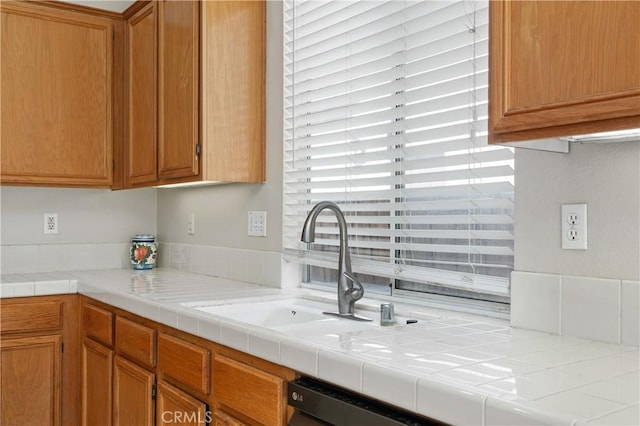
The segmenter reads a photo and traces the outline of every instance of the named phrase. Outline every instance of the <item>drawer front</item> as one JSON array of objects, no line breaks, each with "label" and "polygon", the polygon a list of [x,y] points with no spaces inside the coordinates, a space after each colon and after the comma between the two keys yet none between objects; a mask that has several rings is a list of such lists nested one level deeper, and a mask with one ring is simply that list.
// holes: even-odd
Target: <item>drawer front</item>
[{"label": "drawer front", "polygon": [[116,352],[131,360],[136,361],[147,367],[155,368],[156,362],[155,330],[124,318],[116,317]]},{"label": "drawer front", "polygon": [[56,330],[62,328],[62,302],[58,301],[45,301],[41,302],[36,302],[9,304],[2,304],[0,314],[0,329],[3,333],[29,331]]},{"label": "drawer front", "polygon": [[158,363],[161,374],[170,378],[191,388],[199,391],[205,394],[209,394],[210,390],[210,352],[206,349],[178,338],[162,333],[158,337]]},{"label": "drawer front", "polygon": [[216,356],[214,360],[213,375],[213,388],[216,399],[225,405],[241,413],[262,424],[269,425],[282,425],[285,410],[284,393],[285,384],[283,379],[223,356]]},{"label": "drawer front", "polygon": [[114,314],[110,312],[93,305],[85,304],[82,308],[82,324],[85,335],[106,345],[111,346],[113,345],[113,318]]}]

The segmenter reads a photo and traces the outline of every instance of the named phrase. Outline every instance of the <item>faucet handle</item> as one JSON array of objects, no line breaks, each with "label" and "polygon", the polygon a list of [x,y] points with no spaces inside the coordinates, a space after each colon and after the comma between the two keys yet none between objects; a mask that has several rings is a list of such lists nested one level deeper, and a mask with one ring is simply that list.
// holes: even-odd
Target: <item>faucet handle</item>
[{"label": "faucet handle", "polygon": [[346,271],[342,274],[353,283],[353,288],[350,288],[348,292],[348,296],[352,301],[356,301],[362,298],[364,294],[364,288],[360,282],[357,279],[354,274],[348,271]]}]

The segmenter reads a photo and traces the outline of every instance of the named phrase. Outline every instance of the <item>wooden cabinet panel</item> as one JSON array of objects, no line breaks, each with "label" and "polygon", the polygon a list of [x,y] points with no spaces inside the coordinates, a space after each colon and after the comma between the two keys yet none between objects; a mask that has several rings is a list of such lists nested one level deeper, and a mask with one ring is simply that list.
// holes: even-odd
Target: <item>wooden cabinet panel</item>
[{"label": "wooden cabinet panel", "polygon": [[213,426],[248,426],[236,418],[224,412],[219,410],[215,410],[213,414],[212,423]]},{"label": "wooden cabinet panel", "polygon": [[163,375],[166,375],[174,380],[200,392],[208,394],[210,390],[210,352],[206,349],[166,334],[162,333],[158,337],[158,366]]},{"label": "wooden cabinet panel", "polygon": [[157,396],[156,417],[158,425],[175,425],[173,424],[199,426],[207,423],[207,408],[206,404],[184,392],[164,382],[158,384]]},{"label": "wooden cabinet panel", "polygon": [[199,19],[200,2],[190,1],[163,1],[158,3],[159,11],[158,39],[159,57],[159,94],[158,98],[159,120],[158,148],[159,174],[161,179],[177,178],[197,175],[199,166],[195,148],[199,143]]},{"label": "wooden cabinet panel", "polygon": [[147,327],[121,317],[116,317],[116,352],[125,356],[132,360],[136,361],[147,367],[152,368],[156,366],[156,331],[152,328]]},{"label": "wooden cabinet panel", "polygon": [[89,339],[85,339],[82,350],[82,425],[87,426],[110,426],[112,423],[112,390],[113,360],[113,350],[107,348]]},{"label": "wooden cabinet panel", "polygon": [[125,185],[129,187],[158,180],[157,163],[157,112],[156,108],[157,100],[157,6],[156,2],[151,2],[127,21],[126,46],[126,60],[127,72],[129,77],[126,83],[126,99],[127,111],[126,118],[127,138]]},{"label": "wooden cabinet panel", "polygon": [[1,339],[0,381],[1,385],[0,424],[4,426],[27,425],[61,425],[61,348],[62,336],[56,335],[18,338],[11,338]]},{"label": "wooden cabinet panel", "polygon": [[265,152],[265,2],[256,1],[238,2],[214,2],[202,3],[203,22],[208,24],[202,28],[202,59],[203,75],[207,77],[202,79],[202,111],[203,169],[207,180],[246,182],[264,182],[266,173],[264,160]]},{"label": "wooden cabinet panel", "polygon": [[113,163],[112,122],[112,27],[110,19],[20,2],[1,2],[1,21],[0,77],[2,92],[0,107],[0,145],[2,162],[1,173],[3,183],[106,187],[111,186]]},{"label": "wooden cabinet panel", "polygon": [[245,364],[233,360],[224,356],[215,356],[213,370],[213,386],[216,399],[221,403],[265,425],[282,425],[285,403],[285,386],[284,379],[267,373]]},{"label": "wooden cabinet panel", "polygon": [[113,313],[110,312],[90,304],[84,304],[82,307],[82,325],[85,336],[90,337],[108,346],[113,346]]},{"label": "wooden cabinet panel", "polygon": [[114,419],[114,425],[119,426],[129,426],[133,425],[140,426],[150,426],[154,424],[153,396],[153,388],[155,381],[155,375],[116,355],[114,365],[113,389]]},{"label": "wooden cabinet panel", "polygon": [[35,301],[26,303],[3,304],[0,319],[0,329],[2,333],[52,330],[59,330],[62,326],[62,303],[59,301]]},{"label": "wooden cabinet panel", "polygon": [[495,142],[527,139],[620,129],[640,126],[640,32],[637,27],[640,20],[640,1],[597,2],[491,1],[490,8],[490,140]]}]

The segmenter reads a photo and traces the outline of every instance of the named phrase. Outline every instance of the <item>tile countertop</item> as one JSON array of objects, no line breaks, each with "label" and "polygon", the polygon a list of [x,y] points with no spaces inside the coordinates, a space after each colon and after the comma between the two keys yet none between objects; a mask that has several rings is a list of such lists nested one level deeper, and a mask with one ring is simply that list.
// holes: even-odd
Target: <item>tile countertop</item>
[{"label": "tile countertop", "polygon": [[[332,295],[303,289],[283,290],[202,275],[183,273],[174,270],[158,269],[151,271],[114,270],[1,276],[0,297],[16,297],[77,292],[153,320],[234,348],[307,374],[433,418],[455,425],[520,425],[541,424],[564,425],[640,425],[640,358],[638,348],[510,328],[508,321],[396,303],[396,314],[418,318],[418,323],[340,333],[323,331],[291,336],[218,317],[180,304],[207,300],[217,304],[225,304],[237,299],[264,300],[294,294],[317,300],[332,299]],[[364,309],[373,309],[381,303],[365,296]]]}]

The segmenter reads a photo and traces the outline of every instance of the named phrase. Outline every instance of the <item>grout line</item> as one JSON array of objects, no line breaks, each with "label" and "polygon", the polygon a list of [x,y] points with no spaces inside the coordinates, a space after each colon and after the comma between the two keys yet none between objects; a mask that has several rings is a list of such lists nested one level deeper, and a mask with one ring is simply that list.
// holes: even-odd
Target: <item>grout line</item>
[{"label": "grout line", "polygon": [[622,280],[618,280],[618,318],[619,324],[618,322],[617,337],[617,342],[620,346],[622,343],[622,331],[623,323],[622,325],[623,320],[622,313]]},{"label": "grout line", "polygon": [[559,275],[559,293],[558,314],[558,333],[561,337],[563,334],[563,329],[562,316],[563,312],[562,308],[563,304],[563,275]]}]

